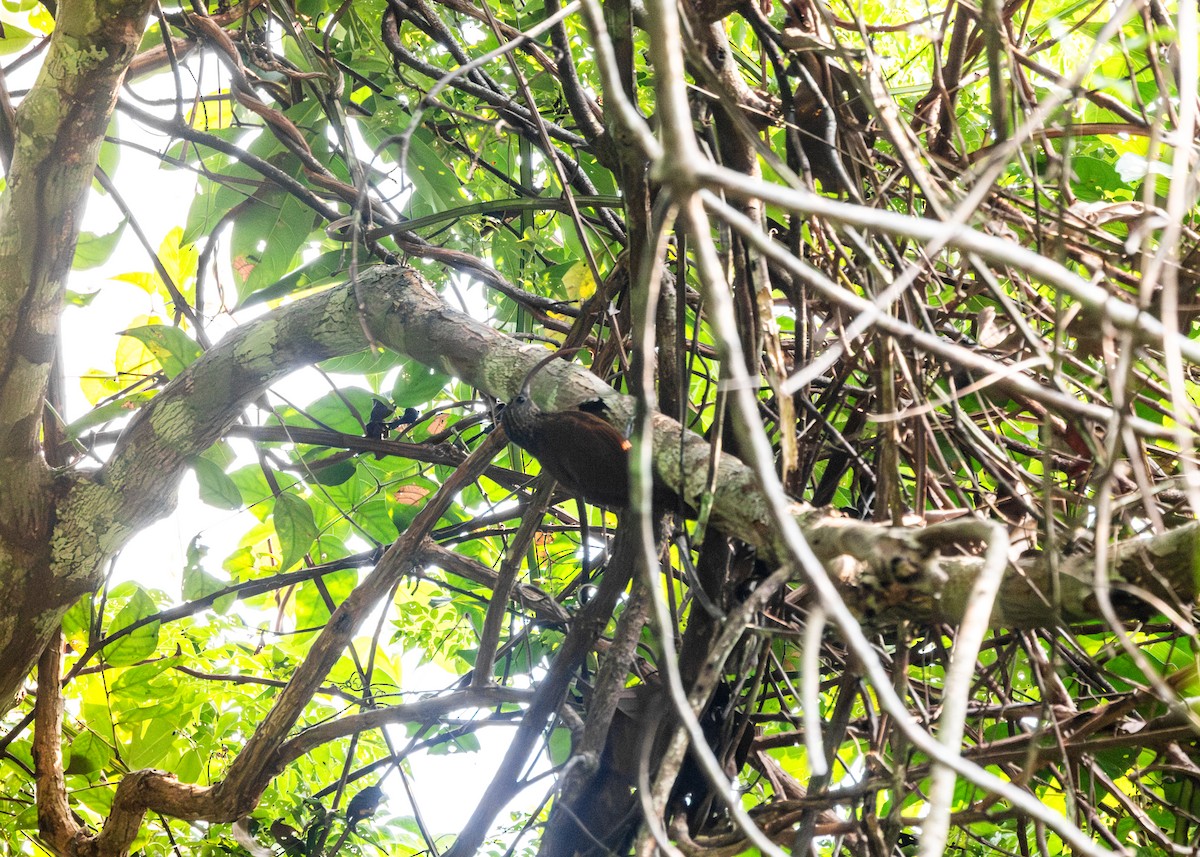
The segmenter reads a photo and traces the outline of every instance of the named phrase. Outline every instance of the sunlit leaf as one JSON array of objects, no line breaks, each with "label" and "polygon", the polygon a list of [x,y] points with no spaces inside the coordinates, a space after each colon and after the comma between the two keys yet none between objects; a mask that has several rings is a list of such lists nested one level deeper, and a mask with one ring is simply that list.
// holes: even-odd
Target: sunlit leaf
[{"label": "sunlit leaf", "polygon": [[232,263],[240,301],[281,279],[291,268],[293,259],[309,236],[314,224],[314,213],[292,196],[272,195],[267,201],[257,200],[243,212],[234,225],[231,240]]},{"label": "sunlit leaf", "polygon": [[[110,665],[123,665],[137,663],[153,654],[158,644],[160,625],[159,621],[153,620],[121,636],[103,649],[103,657]],[[126,628],[157,613],[158,609],[147,593],[138,587],[128,602],[119,612],[107,630],[109,636],[114,635]]]},{"label": "sunlit leaf", "polygon": [[232,96],[227,90],[213,93],[200,100],[186,115],[185,120],[189,125],[199,130],[210,132],[230,127],[234,118]]},{"label": "sunlit leaf", "polygon": [[77,243],[73,264],[74,270],[85,270],[96,267],[107,262],[118,245],[126,227],[127,221],[123,218],[111,232],[100,234],[89,232],[81,232]]},{"label": "sunlit leaf", "polygon": [[198,482],[200,499],[216,508],[237,509],[242,506],[242,496],[233,480],[216,464],[204,458],[198,458],[193,461],[193,466]]},{"label": "sunlit leaf", "polygon": [[281,543],[281,569],[286,571],[298,563],[312,546],[319,532],[314,519],[311,507],[304,499],[289,493],[283,493],[276,498],[274,512],[274,524]]},{"label": "sunlit leaf", "polygon": [[[342,278],[335,275],[344,269],[348,263],[348,253],[344,250],[340,249],[324,253],[312,260],[305,263],[287,275],[248,296],[242,303],[243,308],[289,296],[298,294],[339,282]],[[328,371],[345,371],[338,369],[331,369]]]},{"label": "sunlit leaf", "polygon": [[428,402],[442,390],[450,378],[436,370],[414,360],[407,359],[402,361],[391,393],[392,400],[402,407],[419,405]]},{"label": "sunlit leaf", "polygon": [[[193,601],[205,598],[228,587],[229,583],[210,574],[201,566],[200,561],[206,551],[200,547],[197,538],[189,545],[187,561],[183,572],[182,589],[182,596],[185,601]],[[232,595],[214,600],[213,609],[220,614],[226,611],[234,599]]]},{"label": "sunlit leaf", "polygon": [[562,279],[567,294],[573,301],[585,300],[595,293],[597,286],[590,268],[586,263],[578,262],[572,266]]},{"label": "sunlit leaf", "polygon": [[[135,380],[140,380],[159,371],[161,366],[155,354],[149,348],[146,343],[137,337],[123,334],[118,340],[114,359],[114,363],[118,376],[132,376]],[[159,326],[162,320],[155,316],[140,316],[135,319],[134,329],[141,326]]]},{"label": "sunlit leaf", "polygon": [[98,771],[106,765],[113,756],[113,748],[103,741],[94,733],[90,731],[85,731],[75,738],[69,745],[69,760],[65,772],[69,774],[90,774]]},{"label": "sunlit leaf", "polygon": [[124,335],[142,342],[158,362],[168,378],[174,378],[202,354],[202,350],[198,344],[177,327],[162,324],[143,326],[122,331]]},{"label": "sunlit leaf", "polygon": [[[154,396],[154,391],[143,390],[119,397],[115,400],[93,409],[68,425],[66,429],[67,436],[73,438],[81,437],[87,431],[97,426],[126,417]],[[109,386],[95,376],[86,376],[80,381],[87,395],[106,390]],[[88,380],[96,380],[94,385],[87,384]]]}]

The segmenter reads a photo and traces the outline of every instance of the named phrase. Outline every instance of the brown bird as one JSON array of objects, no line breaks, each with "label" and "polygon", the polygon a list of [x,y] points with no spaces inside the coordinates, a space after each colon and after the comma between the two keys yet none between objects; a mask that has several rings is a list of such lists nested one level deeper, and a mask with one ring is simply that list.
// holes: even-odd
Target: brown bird
[{"label": "brown bird", "polygon": [[631,445],[622,433],[600,416],[580,410],[545,412],[531,399],[530,386],[537,373],[553,359],[579,349],[571,349],[555,353],[540,361],[525,377],[518,393],[502,410],[501,420],[509,439],[537,459],[543,470],[551,476],[569,493],[590,503],[614,509],[623,509],[629,506],[628,456]]}]

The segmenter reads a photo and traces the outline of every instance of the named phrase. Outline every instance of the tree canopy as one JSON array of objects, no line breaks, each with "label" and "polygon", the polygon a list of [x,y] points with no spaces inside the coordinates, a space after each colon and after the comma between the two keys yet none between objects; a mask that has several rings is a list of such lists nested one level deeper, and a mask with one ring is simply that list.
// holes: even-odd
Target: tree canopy
[{"label": "tree canopy", "polygon": [[[581,0],[496,4],[463,0],[263,0],[165,5],[139,0],[17,0],[0,8],[0,583],[0,839],[14,855],[265,854],[820,855],[1193,853],[1200,839],[1197,634],[1200,235],[1197,231],[1197,9],[1194,4],[984,0],[982,4]],[[180,560],[121,561],[128,545],[169,514],[186,547]],[[506,436],[502,407],[527,392],[541,436]],[[603,509],[575,475],[610,487],[627,467],[630,498]],[[484,758],[468,789],[448,771],[453,756]],[[430,806],[455,808],[453,830],[428,822]]]}]

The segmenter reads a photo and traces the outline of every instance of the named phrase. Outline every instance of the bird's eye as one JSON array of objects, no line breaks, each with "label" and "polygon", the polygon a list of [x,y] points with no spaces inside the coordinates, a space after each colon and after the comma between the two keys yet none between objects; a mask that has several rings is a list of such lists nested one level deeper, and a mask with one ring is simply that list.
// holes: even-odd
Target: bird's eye
[{"label": "bird's eye", "polygon": [[523,404],[526,400],[526,396],[519,394],[512,400],[512,404]]}]

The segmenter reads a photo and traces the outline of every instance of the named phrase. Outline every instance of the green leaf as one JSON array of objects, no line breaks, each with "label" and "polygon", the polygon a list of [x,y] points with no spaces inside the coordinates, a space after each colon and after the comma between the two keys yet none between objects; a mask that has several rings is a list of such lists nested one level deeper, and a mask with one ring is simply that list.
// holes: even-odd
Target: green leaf
[{"label": "green leaf", "polygon": [[92,614],[91,608],[92,602],[92,596],[88,594],[77,600],[64,616],[62,623],[64,636],[69,640],[86,641],[90,633]]},{"label": "green leaf", "polygon": [[557,728],[552,730],[548,744],[549,755],[552,765],[557,766],[564,764],[570,756],[572,747],[571,733],[569,729],[563,728]]},{"label": "green leaf", "polygon": [[110,745],[114,745],[116,741],[116,734],[115,727],[112,721],[111,712],[106,702],[85,702],[80,706],[80,720],[88,725],[89,730],[93,732]]},{"label": "green leaf", "polygon": [[123,334],[138,340],[150,351],[159,362],[168,378],[174,378],[202,354],[202,349],[179,328],[168,325],[147,325],[122,331]]},{"label": "green leaf", "polygon": [[409,480],[392,491],[389,515],[397,531],[403,533],[425,505],[425,500],[436,492],[438,484],[422,477]]},{"label": "green leaf", "polygon": [[[160,244],[157,253],[158,259],[166,275],[184,300],[193,302],[195,295],[195,279],[199,258],[199,252],[194,244],[184,241],[182,228],[176,227],[168,233]],[[153,280],[155,291],[168,306],[175,306],[177,302],[175,296],[167,287],[162,277],[156,271]]]},{"label": "green leaf", "polygon": [[[161,622],[156,620],[141,626],[104,647],[102,655],[110,665],[128,665],[136,663],[150,656],[157,647]],[[158,609],[151,598],[141,587],[137,587],[129,601],[118,613],[108,631],[109,636],[157,613]]]},{"label": "green leaf", "polygon": [[89,306],[95,299],[100,294],[100,290],[84,293],[68,289],[65,291],[65,305],[83,308]]},{"label": "green leaf", "polygon": [[124,696],[131,696],[138,699],[149,699],[154,697],[161,688],[152,681],[180,661],[176,656],[133,666],[121,672],[112,684],[112,693]]},{"label": "green leaf", "polygon": [[[109,177],[114,176],[120,163],[122,147],[117,141],[123,139],[123,134],[120,129],[121,121],[119,112],[114,111],[110,116],[105,136],[109,139],[102,140],[97,158],[97,167]],[[108,194],[100,185],[99,180],[93,180],[93,186],[103,193]]]},{"label": "green leaf", "polygon": [[[194,197],[188,211],[183,234],[184,241],[194,242],[212,234],[217,228],[221,221],[235,205],[245,201],[246,195],[240,184],[232,187],[223,182],[217,182],[203,176],[199,183],[199,190]],[[211,152],[205,159],[206,169],[219,170],[230,179],[241,179],[249,182],[253,174],[252,170],[239,162],[230,163],[226,155]],[[189,159],[195,156],[196,148],[188,146],[178,155]],[[216,136],[221,136],[221,132],[217,132]]]},{"label": "green leaf", "polygon": [[324,253],[297,268],[289,274],[255,292],[242,302],[242,307],[246,307],[340,282],[344,278],[336,275],[344,269],[348,263],[348,253],[341,248]]},{"label": "green leaf", "polygon": [[100,770],[113,758],[113,749],[93,732],[89,731],[84,731],[69,744],[69,762],[65,770],[66,774],[89,774]]},{"label": "green leaf", "polygon": [[195,749],[188,749],[181,757],[173,772],[178,780],[185,783],[198,783],[204,770],[204,761]]},{"label": "green leaf", "polygon": [[405,362],[404,358],[396,352],[386,348],[376,350],[368,349],[340,357],[330,359],[319,364],[323,371],[340,373],[366,375],[383,373]]},{"label": "green leaf", "polygon": [[[13,823],[16,830],[38,830],[39,826],[38,813],[36,805],[31,805],[18,812]],[[1,52],[7,40],[0,40],[0,50]]]},{"label": "green leaf", "polygon": [[433,744],[427,752],[431,756],[449,755],[465,752],[477,753],[480,749],[479,739],[473,734],[467,733],[459,736],[454,741],[440,742]]},{"label": "green leaf", "polygon": [[273,197],[271,203],[258,201],[240,216],[234,224],[231,238],[232,266],[238,286],[239,301],[244,301],[251,295],[275,283],[288,272],[297,253],[312,232],[315,214],[294,197],[288,195],[281,198]]},{"label": "green leaf", "polygon": [[354,477],[356,470],[355,462],[348,460],[343,460],[327,466],[321,466],[314,464],[312,468],[314,476],[317,482],[328,487],[342,485]]},{"label": "green leaf", "polygon": [[362,504],[359,508],[356,520],[358,524],[364,528],[368,534],[382,543],[388,543],[395,539],[396,531],[395,523],[390,514],[389,505],[384,499],[374,499]]},{"label": "green leaf", "polygon": [[[199,563],[206,551],[199,543],[197,538],[193,539],[188,549],[188,561],[183,573],[182,588],[182,596],[185,601],[194,601],[204,598],[229,586],[229,582],[221,580],[205,571]],[[235,597],[231,594],[213,602],[214,610],[219,613],[225,613]]]},{"label": "green leaf", "polygon": [[102,406],[95,408],[67,426],[66,431],[69,438],[78,438],[85,432],[94,427],[121,418],[126,417],[141,404],[150,400],[154,396],[154,392],[142,390],[119,398]]},{"label": "green leaf", "polygon": [[1110,198],[1112,192],[1126,187],[1124,181],[1110,162],[1095,158],[1076,155],[1070,160],[1070,168],[1072,175],[1072,188],[1078,197],[1085,201],[1095,201]]},{"label": "green leaf", "polygon": [[172,719],[165,717],[153,717],[142,722],[137,732],[126,745],[123,751],[123,757],[131,769],[138,769],[152,767],[167,755],[172,748],[177,727],[183,725]]},{"label": "green leaf", "polygon": [[428,402],[441,391],[450,378],[433,368],[414,360],[405,360],[400,363],[398,374],[392,390],[392,400],[399,406],[404,407]]},{"label": "green leaf", "polygon": [[[321,591],[321,587],[314,581],[298,586],[294,593],[294,605],[297,628],[316,628],[326,623],[331,615],[330,607]],[[350,568],[324,575],[321,580],[334,605],[341,603],[359,583],[359,574],[356,569]]]},{"label": "green leaf", "polygon": [[283,421],[290,425],[312,426],[352,434],[362,435],[364,425],[372,409],[374,396],[370,391],[357,387],[345,387],[338,391],[331,392],[312,402],[303,409],[303,413],[290,409],[279,411]]},{"label": "green leaf", "polygon": [[286,571],[296,565],[311,548],[319,532],[315,522],[311,508],[305,500],[292,494],[285,493],[276,498],[274,513],[274,524],[281,543],[281,570]]},{"label": "green leaf", "polygon": [[411,198],[412,210],[409,214],[413,217],[448,210],[462,204],[463,199],[460,193],[460,183],[456,175],[447,166],[447,157],[435,148],[440,145],[426,129],[420,128],[412,135],[404,174],[414,183],[416,191]]},{"label": "green leaf", "polygon": [[208,505],[218,508],[234,510],[241,508],[243,502],[241,494],[236,484],[217,464],[202,457],[197,457],[192,463],[198,483],[200,499]]},{"label": "green leaf", "polygon": [[127,221],[123,218],[115,229],[109,233],[99,234],[88,232],[81,232],[77,243],[72,268],[78,271],[92,269],[109,261],[123,234]]},{"label": "green leaf", "polygon": [[[35,37],[33,33],[22,27],[17,26],[4,20],[4,38],[0,40],[0,55],[5,55],[21,51],[28,47]],[[1,21],[3,16],[0,16]]]}]

